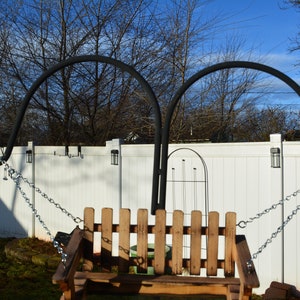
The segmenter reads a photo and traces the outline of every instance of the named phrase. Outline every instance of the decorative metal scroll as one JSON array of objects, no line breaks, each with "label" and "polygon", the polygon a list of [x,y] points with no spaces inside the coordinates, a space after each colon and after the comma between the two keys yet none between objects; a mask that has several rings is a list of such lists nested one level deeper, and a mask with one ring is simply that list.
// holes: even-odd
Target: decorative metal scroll
[{"label": "decorative metal scroll", "polygon": [[300,96],[300,86],[292,79],[283,73],[271,67],[259,63],[247,61],[230,61],[216,64],[205,68],[192,76],[178,89],[167,108],[166,117],[163,125],[160,108],[156,97],[149,83],[144,79],[142,75],[131,66],[120,61],[108,57],[95,55],[84,55],[70,58],[57,64],[43,73],[32,85],[25,96],[19,111],[5,151],[0,161],[7,161],[11,154],[13,148],[27,108],[31,98],[44,81],[58,71],[68,66],[84,62],[97,62],[112,65],[133,76],[139,83],[144,90],[154,110],[155,133],[154,142],[154,152],[151,211],[153,215],[157,209],[165,209],[167,174],[169,135],[172,117],[178,103],[183,95],[195,82],[212,73],[223,69],[240,68],[252,69],[264,72],[274,76],[286,83],[289,86]]}]

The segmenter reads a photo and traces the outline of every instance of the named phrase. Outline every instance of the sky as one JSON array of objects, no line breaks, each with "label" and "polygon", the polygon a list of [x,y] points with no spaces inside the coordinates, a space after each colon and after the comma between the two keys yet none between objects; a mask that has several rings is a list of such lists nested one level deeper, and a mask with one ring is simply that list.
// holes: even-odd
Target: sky
[{"label": "sky", "polygon": [[257,56],[262,58],[264,63],[285,73],[293,79],[300,78],[300,67],[295,66],[296,61],[300,62],[300,52],[291,53],[289,49],[292,45],[291,41],[300,30],[300,11],[297,12],[295,8],[286,6],[282,0],[210,0],[208,6],[214,14],[218,12],[225,14],[227,18],[224,22],[224,28],[222,35],[235,33],[241,35],[246,41],[246,47],[254,47]]},{"label": "sky", "polygon": [[[293,7],[287,5],[284,0],[208,0],[208,7],[212,14],[220,13],[226,15],[226,19],[223,21],[222,32],[219,36],[219,40],[228,35],[235,34],[242,37],[245,41],[245,49],[253,49],[254,53],[253,57],[257,57],[259,62],[274,68],[286,74],[300,85],[300,65],[297,68],[296,63],[300,64],[300,55],[300,51],[291,52],[292,43],[291,41],[300,31],[300,8],[298,11]],[[300,105],[299,97],[283,82],[274,78],[277,84],[276,89],[288,92],[283,98],[289,98],[288,101],[295,104]]]}]

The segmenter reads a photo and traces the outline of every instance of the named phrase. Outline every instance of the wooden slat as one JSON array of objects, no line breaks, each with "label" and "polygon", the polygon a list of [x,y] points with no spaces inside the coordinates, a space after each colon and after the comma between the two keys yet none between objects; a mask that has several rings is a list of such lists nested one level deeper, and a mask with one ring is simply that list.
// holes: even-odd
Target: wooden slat
[{"label": "wooden slat", "polygon": [[173,213],[173,218],[172,239],[172,273],[175,274],[180,274],[182,273],[182,269],[183,247],[183,225],[184,215],[182,211],[176,210]]},{"label": "wooden slat", "polygon": [[92,271],[93,267],[93,255],[94,235],[94,208],[88,207],[84,209],[84,251],[83,255],[84,259],[83,264],[83,271]]},{"label": "wooden slat", "polygon": [[84,234],[82,230],[79,229],[79,227],[76,227],[73,232],[71,236],[71,238],[65,250],[65,254],[67,254],[67,259],[65,264],[64,265],[61,261],[59,264],[55,274],[53,275],[52,279],[53,283],[67,282],[73,279],[74,275],[76,271],[76,261],[78,262],[81,257],[81,249],[83,237]]},{"label": "wooden slat", "polygon": [[112,228],[113,214],[113,210],[110,208],[103,208],[102,211],[102,222],[101,243],[101,263],[103,268],[108,270],[111,271],[112,246]]},{"label": "wooden slat", "polygon": [[259,287],[259,280],[253,263],[251,260],[251,256],[248,245],[246,239],[244,235],[236,235],[235,257],[239,274],[240,279],[244,289],[250,289],[250,290],[255,287]]},{"label": "wooden slat", "polygon": [[223,295],[227,295],[228,286],[239,284],[239,279],[235,278],[215,278],[192,276],[188,277],[169,275],[147,276],[110,273],[88,273],[78,272],[76,274],[76,278],[88,278],[92,282],[97,284],[89,286],[93,292],[103,293],[104,295],[116,293],[135,294],[160,295],[197,295],[202,294]]},{"label": "wooden slat", "polygon": [[[95,223],[94,226],[94,232],[101,232],[102,230],[102,225],[98,223]],[[130,227],[130,232],[133,233],[137,233],[137,224],[131,224]],[[153,234],[155,233],[155,225],[148,225],[148,233]],[[183,234],[190,234],[191,230],[191,227],[189,226],[184,226],[183,229]],[[172,225],[166,225],[166,234],[172,234]],[[221,226],[219,228],[219,235],[225,235],[225,227]],[[119,232],[119,224],[113,224],[113,232]],[[201,233],[203,235],[207,234],[207,227],[202,227]]]},{"label": "wooden slat", "polygon": [[118,282],[125,284],[139,283],[144,284],[158,283],[173,284],[181,284],[204,285],[225,285],[238,286],[240,282],[238,278],[207,277],[191,276],[185,276],[163,275],[157,275],[141,276],[137,274],[124,274],[110,273],[88,272],[76,272],[75,279],[88,279],[95,282],[109,283]]},{"label": "wooden slat", "polygon": [[138,273],[146,273],[148,264],[147,262],[148,250],[148,210],[146,209],[140,209],[138,210],[137,219],[138,230],[137,235],[137,251]]},{"label": "wooden slat", "polygon": [[235,271],[234,254],[233,254],[235,242],[236,228],[236,213],[232,212],[227,212],[226,214],[225,221],[226,225],[225,236],[225,255],[224,276],[227,277],[232,277],[235,275]]},{"label": "wooden slat", "polygon": [[165,253],[166,237],[165,233],[166,229],[166,211],[164,210],[157,210],[156,213],[155,234],[155,246],[154,255],[155,264],[154,266],[156,275],[157,274],[164,274],[165,270]]},{"label": "wooden slat", "polygon": [[218,237],[219,227],[218,229],[219,223],[219,213],[217,212],[209,212],[208,219],[208,235],[207,256],[207,275],[210,276],[216,276],[217,274],[217,270],[218,250]]},{"label": "wooden slat", "polygon": [[120,225],[119,232],[119,272],[124,273],[129,271],[129,265],[130,243],[130,210],[128,209],[120,209],[119,221]]},{"label": "wooden slat", "polygon": [[61,261],[56,271],[52,278],[52,283],[59,284],[61,289],[64,293],[69,299],[74,299],[75,295],[75,291],[74,278],[75,273],[82,255],[83,232],[77,227],[73,232],[70,240],[64,252],[67,254],[67,260],[64,265]]},{"label": "wooden slat", "polygon": [[201,259],[201,233],[202,219],[202,215],[201,211],[192,211],[191,216],[191,238],[190,253],[191,261],[190,274],[193,275],[200,275]]}]

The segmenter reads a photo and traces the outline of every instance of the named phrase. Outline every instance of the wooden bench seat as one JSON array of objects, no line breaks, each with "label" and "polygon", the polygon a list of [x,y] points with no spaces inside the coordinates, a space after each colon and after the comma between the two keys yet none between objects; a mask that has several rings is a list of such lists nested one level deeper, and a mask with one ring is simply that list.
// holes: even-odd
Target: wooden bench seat
[{"label": "wooden bench seat", "polygon": [[[118,225],[113,222],[113,210],[109,208],[102,209],[101,223],[94,223],[94,208],[86,208],[84,212],[84,229],[75,228],[66,250],[68,257],[66,264],[60,263],[53,277],[53,283],[58,284],[63,292],[62,299],[80,299],[90,292],[104,294],[139,294],[162,295],[223,295],[230,299],[248,299],[252,294],[252,288],[260,286],[245,237],[241,235],[236,235],[236,214],[232,212],[225,213],[225,226],[219,226],[219,213],[210,211],[208,218],[208,226],[202,226],[202,213],[198,211],[192,211],[190,217],[190,225],[184,225],[184,213],[178,210],[173,212],[172,225],[167,225],[166,210],[156,210],[155,224],[148,225],[148,211],[140,208],[137,213],[137,220],[136,224],[131,224],[131,211],[127,209],[120,209]],[[101,233],[100,256],[95,256],[94,251],[94,235],[97,231]],[[149,240],[154,242],[154,254],[149,255]],[[132,254],[132,248],[132,240],[136,241],[136,253]],[[118,255],[113,255],[117,248]],[[166,248],[170,250],[166,255]]]}]

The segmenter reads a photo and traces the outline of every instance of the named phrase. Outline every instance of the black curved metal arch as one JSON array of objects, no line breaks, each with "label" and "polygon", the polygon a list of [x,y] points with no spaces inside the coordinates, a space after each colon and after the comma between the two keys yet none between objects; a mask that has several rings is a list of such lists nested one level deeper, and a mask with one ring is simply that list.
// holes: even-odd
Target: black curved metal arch
[{"label": "black curved metal arch", "polygon": [[223,69],[236,68],[243,68],[252,69],[264,72],[274,76],[286,83],[289,86],[300,96],[300,86],[296,82],[286,75],[278,70],[263,64],[247,61],[229,61],[216,64],[205,68],[198,72],[192,76],[178,89],[167,108],[166,117],[164,127],[162,133],[162,142],[161,165],[161,176],[160,185],[159,198],[156,203],[152,203],[152,213],[159,208],[164,209],[165,207],[166,188],[167,168],[168,148],[169,138],[169,134],[171,121],[175,108],[182,96],[190,86],[203,77],[212,73]]},{"label": "black curved metal arch", "polygon": [[30,100],[39,87],[45,80],[56,72],[63,68],[77,63],[88,62],[98,62],[113,65],[130,74],[137,80],[148,96],[154,110],[155,117],[154,158],[153,169],[152,200],[151,211],[153,215],[158,208],[165,208],[166,185],[167,169],[168,153],[169,133],[171,121],[175,108],[182,96],[190,86],[203,77],[219,70],[231,68],[245,68],[252,69],[268,73],[278,78],[284,82],[289,86],[300,96],[300,86],[288,76],[281,72],[269,66],[258,63],[246,61],[230,61],[216,64],[208,67],[198,72],[189,78],[177,91],[167,108],[165,123],[162,129],[162,125],[160,108],[156,97],[152,89],[148,83],[133,67],[113,58],[96,55],[84,55],[70,58],[55,65],[44,72],[32,85],[24,98],[19,111],[11,134],[9,138],[7,146],[3,155],[0,159],[0,163],[8,160],[14,147],[15,141],[21,125]]},{"label": "black curved metal arch", "polygon": [[155,134],[154,141],[155,145],[154,150],[153,177],[152,197],[152,201],[158,197],[159,175],[160,154],[161,146],[161,129],[162,125],[160,108],[156,97],[152,89],[148,83],[139,72],[136,71],[133,67],[118,60],[108,57],[96,55],[84,55],[80,56],[72,57],[64,61],[58,63],[44,72],[31,86],[24,98],[19,110],[12,132],[9,138],[7,146],[3,155],[0,159],[2,161],[7,161],[11,154],[28,105],[33,95],[45,80],[58,71],[68,66],[85,62],[96,62],[110,64],[133,76],[139,83],[148,96],[154,110],[155,118]]}]

